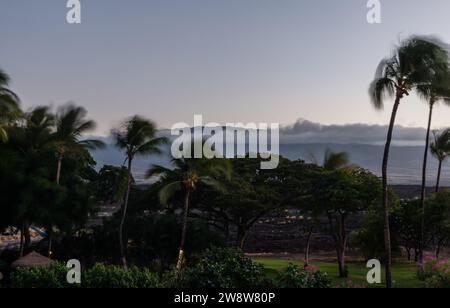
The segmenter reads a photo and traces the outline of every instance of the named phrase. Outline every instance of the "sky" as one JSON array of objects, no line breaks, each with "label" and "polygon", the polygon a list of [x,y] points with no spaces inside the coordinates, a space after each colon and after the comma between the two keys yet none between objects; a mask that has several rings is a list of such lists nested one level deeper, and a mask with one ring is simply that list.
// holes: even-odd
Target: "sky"
[{"label": "sky", "polygon": [[[399,40],[413,34],[433,34],[450,43],[450,0],[382,0],[382,23],[373,25],[366,23],[367,0],[82,0],[82,25],[66,24],[66,0],[0,0],[0,67],[12,76],[11,88],[21,96],[25,110],[37,105],[51,104],[57,106],[70,101],[85,107],[98,124],[96,134],[105,135],[125,117],[137,114],[153,119],[160,127],[167,128],[178,122],[193,123],[193,114],[202,114],[206,122],[265,122],[292,125],[300,118],[329,126],[360,123],[384,125],[388,122],[392,101],[387,101],[385,112],[375,111],[369,103],[367,89],[379,61],[390,53]],[[404,126],[425,127],[427,119],[427,105],[413,96],[405,99],[398,116],[398,123]],[[449,126],[450,107],[440,106],[436,109],[433,128]]]}]

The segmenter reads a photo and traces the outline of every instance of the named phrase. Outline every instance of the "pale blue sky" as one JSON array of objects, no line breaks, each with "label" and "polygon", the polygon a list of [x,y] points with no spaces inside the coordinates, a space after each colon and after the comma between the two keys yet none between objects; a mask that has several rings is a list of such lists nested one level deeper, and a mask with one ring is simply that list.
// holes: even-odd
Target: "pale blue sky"
[{"label": "pale blue sky", "polygon": [[[368,102],[367,88],[379,60],[390,52],[394,43],[410,34],[435,34],[450,43],[450,2],[446,0],[382,0],[383,21],[381,25],[369,25],[366,21],[366,0],[87,0],[82,0],[82,25],[69,25],[65,23],[66,0],[0,0],[0,66],[14,78],[12,88],[22,96],[25,108],[38,104],[60,104],[71,100],[84,106],[99,125],[97,134],[105,134],[124,117],[136,113],[155,119],[161,127],[169,127],[177,121],[192,123],[194,113],[202,113],[206,121],[223,123],[259,121],[289,124],[300,118],[327,124],[364,123],[386,124],[389,112],[375,112]],[[426,105],[410,97],[401,108],[398,123],[405,125],[426,126]],[[435,127],[450,125],[450,107],[439,107],[435,117]]]}]

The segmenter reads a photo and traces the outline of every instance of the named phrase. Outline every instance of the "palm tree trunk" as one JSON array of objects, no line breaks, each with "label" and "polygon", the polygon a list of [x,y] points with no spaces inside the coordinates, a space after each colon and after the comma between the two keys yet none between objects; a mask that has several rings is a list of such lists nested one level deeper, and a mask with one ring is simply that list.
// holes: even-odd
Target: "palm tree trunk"
[{"label": "palm tree trunk", "polygon": [[309,264],[310,246],[313,229],[314,228],[311,228],[308,233],[305,250],[304,263],[304,269],[308,269],[309,265]]},{"label": "palm tree trunk", "polygon": [[396,118],[402,95],[398,93],[392,110],[391,117],[386,142],[383,159],[382,170],[383,200],[384,220],[384,237],[385,241],[386,261],[385,269],[386,275],[386,288],[392,288],[392,257],[391,246],[390,223],[390,217],[389,200],[388,187],[387,176],[389,156],[390,148],[392,141],[392,137]]},{"label": "palm tree trunk", "polygon": [[50,258],[52,255],[52,237],[51,233],[49,233],[48,238],[48,245],[47,256]]},{"label": "palm tree trunk", "polygon": [[57,169],[56,178],[56,182],[59,186],[60,182],[60,177],[61,173],[62,165],[63,156],[59,154],[57,160]]},{"label": "palm tree trunk", "polygon": [[20,253],[19,257],[22,258],[24,255],[24,228],[25,230],[24,222],[22,222],[22,224],[20,232],[21,236],[20,237]]},{"label": "palm tree trunk", "polygon": [[[62,165],[63,155],[62,153],[58,153],[57,162],[56,182],[57,185],[60,185],[60,180]],[[50,257],[51,257],[52,253],[52,230],[50,229],[48,230],[47,231],[48,235],[48,239],[47,256]]]},{"label": "palm tree trunk", "polygon": [[421,207],[422,211],[421,224],[421,230],[419,248],[419,263],[422,263],[423,259],[424,242],[425,230],[425,220],[424,216],[425,212],[426,184],[427,161],[429,149],[429,142],[431,127],[434,103],[432,100],[430,103],[430,105],[428,122],[427,131],[425,145],[424,157],[423,162],[422,179],[421,196]]},{"label": "palm tree trunk", "polygon": [[248,233],[249,229],[244,225],[240,225],[238,228],[238,241],[237,245],[240,250],[243,250],[244,248]]},{"label": "palm tree trunk", "polygon": [[435,192],[438,193],[440,189],[440,181],[442,169],[443,160],[439,160],[439,164],[438,171],[436,187]]},{"label": "palm tree trunk", "polygon": [[181,238],[181,241],[179,250],[179,254],[177,264],[177,270],[180,271],[182,267],[184,258],[184,249],[187,233],[188,218],[189,210],[190,194],[190,190],[188,189],[186,193],[185,200],[185,205],[183,223]]},{"label": "palm tree trunk", "polygon": [[121,261],[123,266],[126,270],[128,269],[126,257],[126,253],[124,245],[123,234],[123,230],[126,217],[131,187],[132,175],[132,159],[130,156],[128,159],[128,183],[127,190],[122,210],[122,218],[120,223],[119,232],[120,251]]},{"label": "palm tree trunk", "polygon": [[31,242],[31,235],[29,230],[30,226],[30,225],[27,219],[25,219],[24,222],[24,227],[23,225],[24,233],[24,253],[27,253],[29,248],[30,248]]}]

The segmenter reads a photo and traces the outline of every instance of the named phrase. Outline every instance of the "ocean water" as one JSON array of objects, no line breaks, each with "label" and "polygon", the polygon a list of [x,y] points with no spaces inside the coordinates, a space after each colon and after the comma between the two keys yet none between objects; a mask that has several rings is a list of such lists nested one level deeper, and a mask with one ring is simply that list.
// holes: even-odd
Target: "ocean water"
[{"label": "ocean water", "polygon": [[[373,172],[378,175],[381,175],[381,165],[384,146],[380,145],[350,144],[334,144],[312,143],[310,144],[284,144],[280,145],[280,152],[282,156],[293,160],[300,159],[309,162],[315,162],[322,163],[325,151],[329,149],[333,151],[344,151],[349,154],[351,163],[358,165]],[[389,180],[391,184],[400,185],[417,185],[421,183],[423,154],[423,146],[393,146],[390,153],[389,172]],[[133,172],[137,182],[142,183],[148,182],[144,175],[147,169],[154,164],[158,164],[166,166],[170,166],[170,157],[167,150],[165,155],[159,156],[154,156],[147,158],[137,158],[134,163]],[[104,149],[93,153],[94,159],[98,162],[97,169],[106,164],[115,165],[122,165],[124,162],[124,154],[117,150],[113,146],[109,146]],[[429,154],[429,159],[427,176],[428,186],[435,186],[438,166],[436,159]],[[442,185],[450,186],[450,159],[448,163],[444,165],[441,181]]]}]

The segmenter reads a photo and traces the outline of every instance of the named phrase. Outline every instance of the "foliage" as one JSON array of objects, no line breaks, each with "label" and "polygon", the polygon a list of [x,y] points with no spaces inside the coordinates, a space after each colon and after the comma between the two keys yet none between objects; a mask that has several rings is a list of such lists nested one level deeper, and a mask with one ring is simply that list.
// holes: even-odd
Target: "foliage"
[{"label": "foliage", "polygon": [[67,269],[64,264],[60,263],[53,263],[50,267],[28,268],[20,268],[15,271],[11,273],[11,287],[16,288],[64,288],[73,287],[66,282]]},{"label": "foliage", "polygon": [[97,264],[83,274],[82,286],[86,288],[154,288],[158,286],[158,280],[156,275],[144,268],[143,269],[133,268],[126,270],[121,267],[99,264]]},{"label": "foliage", "polygon": [[450,288],[450,259],[436,259],[429,255],[425,257],[424,262],[424,266],[418,271],[418,275],[420,279],[424,280],[428,288]]},{"label": "foliage", "polygon": [[[198,193],[195,197],[194,202],[202,212],[201,216],[206,220],[214,222],[214,226],[222,230],[227,238],[231,241],[230,236],[230,231],[233,227],[237,230],[235,240],[233,239],[237,246],[243,249],[248,232],[257,221],[265,215],[278,212],[284,209],[283,200],[280,190],[281,184],[278,183],[276,178],[277,174],[274,170],[259,170],[260,161],[256,159],[236,159],[231,161],[232,165],[233,173],[230,179],[223,181],[225,192],[218,192],[206,185],[199,187]],[[286,164],[286,160],[281,159],[280,165]]]},{"label": "foliage", "polygon": [[97,264],[86,271],[82,272],[81,285],[69,284],[66,279],[68,269],[61,263],[53,263],[50,267],[32,268],[20,268],[11,274],[11,287],[16,288],[72,288],[76,287],[91,288],[153,288],[158,287],[158,277],[146,268],[132,268],[127,271],[120,267],[101,264]]},{"label": "foliage", "polygon": [[434,140],[430,145],[430,150],[433,156],[440,162],[442,162],[446,160],[446,159],[450,154],[450,129],[447,129],[440,133],[436,132],[434,132]]},{"label": "foliage", "polygon": [[280,272],[275,279],[275,286],[278,288],[331,288],[331,281],[326,273],[320,271],[314,270],[307,270],[303,269],[298,266],[293,264],[289,264],[287,268]]},{"label": "foliage", "polygon": [[193,288],[252,288],[263,287],[267,284],[262,266],[256,264],[250,259],[245,256],[242,251],[230,248],[212,248],[205,251],[202,255],[199,261],[187,268],[183,274],[180,284],[184,287]]},{"label": "foliage", "polygon": [[[353,231],[350,235],[350,246],[353,247],[359,248],[361,252],[366,260],[375,259],[384,260],[386,255],[385,250],[383,228],[383,213],[380,204],[375,204],[365,211],[359,228]],[[389,191],[389,199],[391,218],[391,243],[392,251],[396,253],[400,253],[399,240],[399,228],[397,215],[400,201],[391,189]]]},{"label": "foliage", "polygon": [[329,170],[336,170],[344,167],[348,165],[349,163],[349,157],[348,153],[344,152],[342,152],[336,153],[329,150],[327,150],[324,157],[323,165],[322,165],[324,169]]},{"label": "foliage", "polygon": [[105,202],[118,202],[122,200],[125,195],[128,179],[128,173],[126,167],[122,166],[120,167],[108,165],[104,165],[100,170],[96,179],[95,183],[95,187],[96,193],[98,200]]}]

